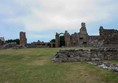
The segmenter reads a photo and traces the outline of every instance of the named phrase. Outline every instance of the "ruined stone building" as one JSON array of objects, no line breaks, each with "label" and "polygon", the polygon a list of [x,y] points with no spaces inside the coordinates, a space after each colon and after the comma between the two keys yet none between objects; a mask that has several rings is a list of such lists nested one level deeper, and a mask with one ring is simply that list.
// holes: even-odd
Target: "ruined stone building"
[{"label": "ruined stone building", "polygon": [[95,46],[118,46],[118,30],[110,29],[105,29],[101,26],[99,30],[99,34],[101,35],[94,35],[92,36],[88,35],[86,27],[86,24],[85,23],[81,23],[81,25],[80,32],[78,33],[74,32],[76,33],[70,35],[67,30],[66,32],[65,30],[65,33],[56,33],[56,37],[55,35],[56,40],[55,45],[56,43],[56,47],[60,47],[60,34],[64,34],[65,47],[70,47],[81,46],[85,45],[83,46],[87,45],[86,46],[90,45]]},{"label": "ruined stone building", "polygon": [[25,46],[27,44],[27,40],[25,32],[20,32],[20,44],[21,46]]},{"label": "ruined stone building", "polygon": [[101,26],[99,30],[100,32],[100,39],[105,41],[103,42],[105,46],[109,46],[107,45],[114,46],[118,46],[118,30],[110,29],[105,29]]},{"label": "ruined stone building", "polygon": [[29,48],[45,48],[50,47],[51,48],[55,47],[55,43],[51,42],[43,42],[42,40],[42,42],[38,40],[37,42],[27,43],[26,33],[24,32],[20,32],[19,37],[20,35],[20,46],[26,47]]},{"label": "ruined stone building", "polygon": [[47,42],[42,42],[44,41],[40,42],[42,41],[39,41],[35,42],[30,43],[32,44],[27,44],[27,47],[30,48],[49,48],[47,47],[51,48],[55,47],[55,43]]},{"label": "ruined stone building", "polygon": [[0,45],[2,45],[6,42],[5,41],[4,37],[0,37]]}]

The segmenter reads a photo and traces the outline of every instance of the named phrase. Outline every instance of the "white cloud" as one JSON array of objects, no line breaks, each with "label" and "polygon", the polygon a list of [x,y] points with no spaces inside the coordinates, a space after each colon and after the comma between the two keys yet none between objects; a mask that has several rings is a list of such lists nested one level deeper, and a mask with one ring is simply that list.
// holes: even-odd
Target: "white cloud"
[{"label": "white cloud", "polygon": [[30,36],[31,38],[35,38],[39,39],[43,38],[47,38],[51,39],[53,35],[46,34],[44,35],[45,34],[41,35],[37,34],[39,35],[35,34],[34,34],[31,33],[26,36]]},{"label": "white cloud", "polygon": [[[97,22],[111,20],[114,15],[117,11],[115,10],[118,4],[116,0],[12,0],[14,4],[17,4],[17,6],[23,8],[24,15],[25,14],[24,10],[25,10],[29,12],[25,15],[18,17],[20,16],[17,16],[13,18],[12,17],[7,20],[9,22],[19,22],[24,25],[26,30],[29,31],[34,31],[38,32],[50,30],[63,30],[72,30],[72,26],[73,27],[78,30],[79,27],[81,22],[85,22],[88,24],[93,22]],[[1,10],[1,11],[6,13],[6,15],[8,11],[10,15],[11,14],[15,13],[15,10],[9,9],[8,5],[7,8],[3,8],[6,10]],[[35,35],[34,37],[40,37]],[[18,11],[17,7],[16,10]],[[0,9],[2,9],[1,6]]]},{"label": "white cloud", "polygon": [[[98,21],[108,20],[112,13],[112,9],[116,6],[112,4],[104,4],[107,2],[112,0],[98,0],[100,1],[94,0],[35,0],[33,1],[25,0],[25,2],[22,0],[20,0],[21,1],[17,3],[19,3],[24,6],[24,5],[28,6],[31,12],[28,16],[24,17],[21,19],[24,23],[24,26],[25,24],[27,30],[34,31],[41,31],[47,29],[53,29],[55,27],[59,27],[61,29],[69,29],[74,26],[77,27],[81,27],[79,26],[81,22],[88,22],[86,23]],[[36,7],[35,5],[33,4],[36,4]],[[39,6],[37,6],[38,5],[39,3]],[[29,5],[28,3],[29,1]],[[104,5],[101,5],[102,4]],[[32,6],[29,6],[30,5]]]},{"label": "white cloud", "polygon": [[[18,19],[19,20],[24,23],[25,26],[27,30],[32,31],[42,31],[46,29],[54,29],[52,28],[57,27],[61,29],[69,29],[75,26],[77,29],[77,26],[80,27],[80,23],[83,22],[88,22],[86,23],[98,21],[108,20],[111,15],[113,11],[111,10],[118,4],[114,4],[116,5],[109,3],[111,4],[107,3],[111,1],[114,2],[113,0],[80,0],[32,0],[12,0],[17,4],[21,6],[19,7],[24,7],[25,10],[29,10],[31,12],[25,16],[19,18],[19,17],[15,19],[14,20]],[[14,13],[12,12],[10,11],[10,13]],[[13,19],[11,20],[12,21],[13,21]],[[108,4],[105,4],[106,3]]]}]

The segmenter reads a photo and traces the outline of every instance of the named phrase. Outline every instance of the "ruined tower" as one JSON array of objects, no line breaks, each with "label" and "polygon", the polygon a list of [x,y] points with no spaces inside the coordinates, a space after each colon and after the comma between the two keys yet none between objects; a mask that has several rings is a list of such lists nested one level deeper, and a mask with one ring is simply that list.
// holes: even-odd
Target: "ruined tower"
[{"label": "ruined tower", "polygon": [[79,36],[79,44],[81,45],[89,43],[88,42],[88,33],[87,32],[85,23],[81,23],[81,26]]},{"label": "ruined tower", "polygon": [[100,36],[100,40],[103,40],[104,38],[104,30],[103,26],[100,26],[99,32]]},{"label": "ruined tower", "polygon": [[25,32],[20,32],[20,44],[21,46],[25,46],[27,44],[27,40]]},{"label": "ruined tower", "polygon": [[4,37],[0,37],[0,45],[2,45],[6,42],[5,41]]},{"label": "ruined tower", "polygon": [[66,30],[64,35],[65,41],[65,46],[67,47],[71,46],[70,35]]},{"label": "ruined tower", "polygon": [[81,23],[80,34],[87,35],[88,35],[86,28],[86,24],[83,22]]},{"label": "ruined tower", "polygon": [[55,38],[56,38],[56,42],[55,43],[56,47],[59,47],[60,45],[60,38],[58,33],[56,33]]}]

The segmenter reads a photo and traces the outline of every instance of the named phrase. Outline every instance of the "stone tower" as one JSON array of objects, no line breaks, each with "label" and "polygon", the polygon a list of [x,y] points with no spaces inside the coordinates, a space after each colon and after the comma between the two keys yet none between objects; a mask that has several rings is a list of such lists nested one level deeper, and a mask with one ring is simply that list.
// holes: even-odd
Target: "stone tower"
[{"label": "stone tower", "polygon": [[60,38],[58,33],[56,33],[55,38],[56,38],[56,42],[55,43],[56,47],[60,47]]},{"label": "stone tower", "polygon": [[88,35],[86,28],[86,24],[85,23],[81,23],[80,34],[87,35]]},{"label": "stone tower", "polygon": [[27,40],[25,32],[20,32],[20,44],[21,46],[25,46],[27,44]]},{"label": "stone tower", "polygon": [[65,41],[65,46],[67,47],[71,46],[70,35],[68,32],[69,31],[65,31],[64,35]]},{"label": "stone tower", "polygon": [[85,23],[81,23],[81,26],[79,36],[79,44],[81,45],[89,43],[88,42],[88,33],[87,32]]},{"label": "stone tower", "polygon": [[0,37],[0,45],[2,45],[6,42],[5,41],[4,37]]},{"label": "stone tower", "polygon": [[100,40],[103,40],[104,38],[104,30],[103,26],[100,26],[99,32],[100,36]]}]

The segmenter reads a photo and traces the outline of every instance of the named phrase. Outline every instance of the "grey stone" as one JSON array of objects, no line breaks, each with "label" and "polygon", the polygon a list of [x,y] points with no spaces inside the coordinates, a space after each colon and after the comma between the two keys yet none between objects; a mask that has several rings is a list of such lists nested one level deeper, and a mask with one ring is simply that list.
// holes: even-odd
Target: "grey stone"
[{"label": "grey stone", "polygon": [[[107,50],[101,49],[103,50],[96,49],[93,49],[89,50],[60,50],[60,51],[56,53],[54,58],[60,59],[65,62],[72,61],[70,62],[81,61],[95,61],[110,60],[116,60],[117,59],[118,61],[118,51],[115,49],[113,49],[109,51],[107,48]],[[55,62],[57,61],[56,59]],[[113,55],[114,54],[116,55]]]}]

